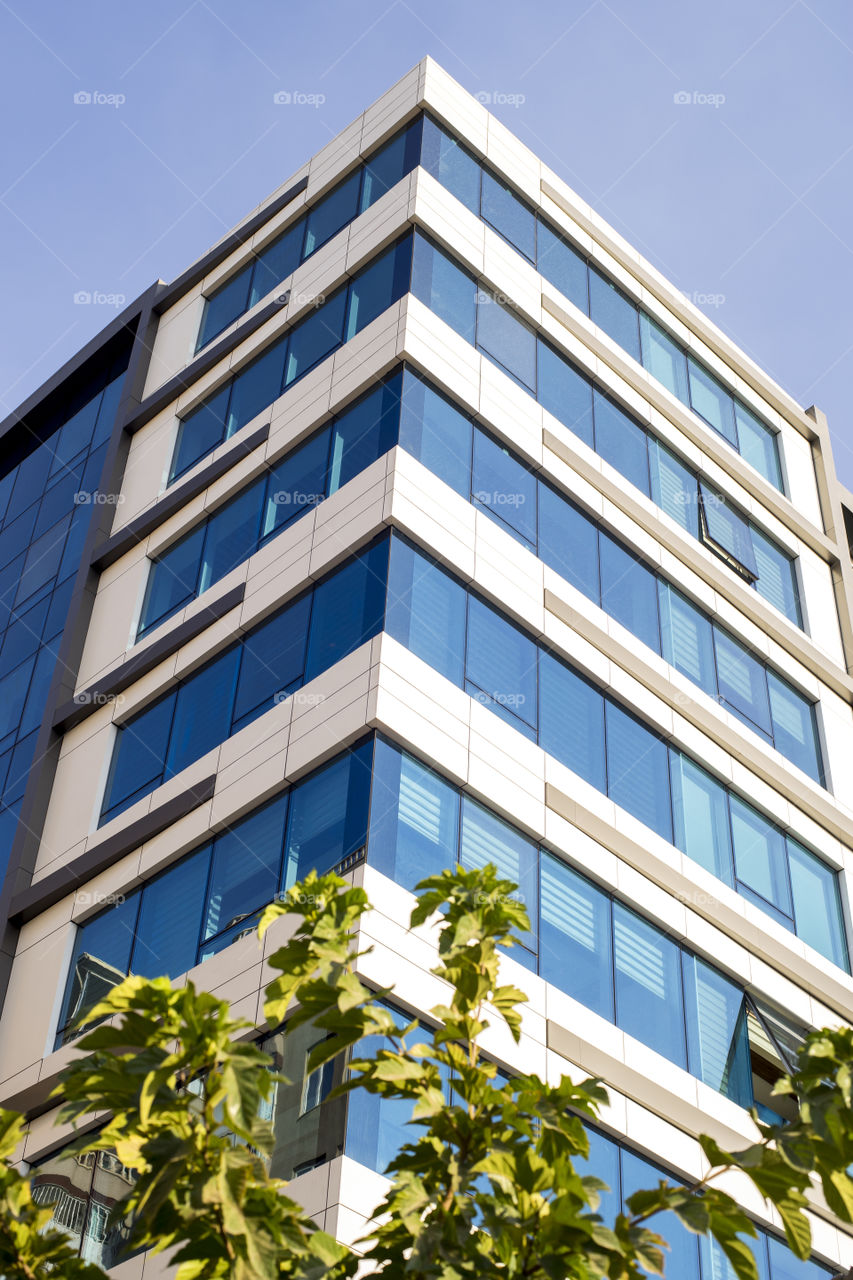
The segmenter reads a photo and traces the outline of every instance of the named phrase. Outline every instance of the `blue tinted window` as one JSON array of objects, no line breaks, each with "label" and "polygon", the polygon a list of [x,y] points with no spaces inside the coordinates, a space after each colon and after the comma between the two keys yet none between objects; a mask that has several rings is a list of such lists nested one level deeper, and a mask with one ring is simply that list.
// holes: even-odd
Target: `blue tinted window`
[{"label": "blue tinted window", "polygon": [[537,653],[534,641],[495,611],[473,595],[469,600],[466,683],[471,693],[485,695],[481,700],[517,726],[516,716],[535,729],[537,718],[536,679]]},{"label": "blue tinted window", "polygon": [[662,578],[658,582],[661,619],[662,656],[712,697],[717,697],[717,686],[712,624],[706,614]]},{"label": "blue tinted window", "polygon": [[249,263],[205,301],[204,313],[197,348],[201,348],[221,333],[246,310],[254,263]]},{"label": "blue tinted window", "polygon": [[239,727],[271,707],[277,699],[287,695],[301,679],[304,671],[308,624],[311,608],[311,594],[307,593],[253,631],[243,650],[233,714],[235,728]]},{"label": "blue tinted window", "polygon": [[463,681],[466,626],[466,591],[461,585],[426,557],[417,553],[409,544],[395,537],[391,544],[391,550],[385,631],[440,673],[458,685]]},{"label": "blue tinted window", "polygon": [[481,290],[478,294],[477,325],[477,346],[488,354],[522,384],[533,391],[536,385],[536,339],[534,333],[516,317],[510,309]]},{"label": "blue tinted window", "polygon": [[590,447],[593,447],[592,389],[589,382],[547,344],[538,340],[538,400],[548,412],[552,414]]},{"label": "blue tinted window", "polygon": [[108,779],[104,811],[106,816],[111,816],[159,783],[162,776],[175,702],[175,694],[171,693],[134,717],[132,721],[119,729]]},{"label": "blue tinted window", "polygon": [[225,436],[225,422],[231,387],[230,382],[183,419],[180,425],[170,480],[177,478],[216,447]]},{"label": "blue tinted window", "polygon": [[[665,1255],[665,1268],[673,1280],[699,1280],[698,1237],[688,1230],[672,1211],[656,1216],[650,1225],[653,1230],[659,1231],[668,1244],[670,1249]],[[627,1200],[633,1193],[655,1186],[665,1175],[664,1171],[627,1149],[622,1149],[622,1181],[623,1199]],[[713,1280],[710,1276],[702,1280]]]},{"label": "blue tinted window", "polygon": [[533,263],[536,257],[536,220],[534,214],[514,193],[511,188],[486,170],[482,173],[482,217],[509,242]]},{"label": "blue tinted window", "polygon": [[614,703],[608,701],[606,707],[608,794],[615,802],[671,843],[672,837],[668,756],[666,744],[651,730]]},{"label": "blue tinted window", "polygon": [[648,436],[648,442],[652,500],[680,525],[695,537],[699,538],[698,489],[696,476],[686,465],[654,437]]},{"label": "blue tinted window", "polygon": [[309,255],[334,235],[344,226],[355,217],[358,210],[358,201],[360,185],[360,171],[356,170],[317,204],[308,214],[305,241],[305,256]]},{"label": "blue tinted window", "polygon": [[679,947],[658,929],[618,902],[613,902],[614,958],[616,997],[616,1022],[626,1033],[635,1037],[680,1066],[687,1067]]},{"label": "blue tinted window", "polygon": [[601,602],[598,561],[598,532],[596,524],[567,499],[560,495],[548,485],[539,483],[539,556],[553,569],[597,604]]},{"label": "blue tinted window", "polygon": [[538,226],[537,266],[541,274],[553,284],[585,314],[589,313],[588,269],[585,259],[566,241],[552,230],[547,224],[539,219]]},{"label": "blue tinted window", "polygon": [[261,251],[255,261],[249,303],[250,307],[270,292],[279,284],[292,274],[302,257],[302,247],[305,229],[305,219],[300,219],[282,235]]},{"label": "blue tinted window", "polygon": [[753,1103],[750,1057],[744,997],[741,988],[702,960],[685,953],[682,958],[687,1021],[689,1070],[701,1080],[742,1107],[750,1107]]},{"label": "blue tinted window", "polygon": [[16,602],[20,602],[29,598],[55,576],[60,564],[71,519],[70,514],[30,544],[19,580]]},{"label": "blue tinted window", "polygon": [[455,865],[459,835],[460,796],[455,788],[414,758],[394,748],[380,739],[376,741],[370,815],[369,861],[379,870],[406,888],[413,889],[420,880]]},{"label": "blue tinted window", "polygon": [[837,877],[830,868],[788,836],[787,840],[794,911],[797,935],[841,968],[848,970],[848,958]]},{"label": "blue tinted window", "polygon": [[728,795],[725,787],[691,760],[673,749],[670,753],[675,841],[676,846],[694,861],[730,886],[733,885],[731,837],[729,821]]},{"label": "blue tinted window", "polygon": [[648,495],[650,490],[647,439],[646,432],[612,401],[596,389],[594,396],[595,446],[597,452],[621,474],[644,493]]},{"label": "blue tinted window", "polygon": [[377,543],[320,583],[314,590],[305,678],[307,682],[350,653],[381,630],[384,611],[388,548],[387,540]]},{"label": "blue tinted window", "polygon": [[689,403],[686,355],[680,345],[645,313],[640,311],[640,327],[643,367],[683,403]]},{"label": "blue tinted window", "polygon": [[240,654],[240,647],[235,645],[187,679],[178,689],[166,767],[166,776],[173,776],[215,747],[229,736],[235,680]]},{"label": "blue tinted window", "polygon": [[285,340],[279,340],[258,357],[234,378],[226,425],[226,436],[231,436],[268,407],[280,394],[282,387],[282,369],[285,347]]},{"label": "blue tinted window", "polygon": [[53,456],[50,471],[53,476],[74,459],[84,449],[90,445],[100,403],[100,397],[95,397],[67,420],[59,432],[51,438],[49,448]]},{"label": "blue tinted window", "polygon": [[742,644],[720,628],[714,627],[715,645],[720,696],[723,703],[740,717],[769,736],[771,731],[767,681],[764,665]]},{"label": "blue tinted window", "polygon": [[291,792],[286,849],[285,888],[302,879],[312,870],[322,873],[335,867],[340,861],[366,845],[370,773],[372,746],[369,742],[353,752],[344,754],[327,766],[311,775]]},{"label": "blue tinted window", "polygon": [[736,796],[730,795],[730,804],[736,875],[742,885],[788,917],[792,910],[788,880],[786,852],[784,839],[780,830]]},{"label": "blue tinted window", "polygon": [[728,503],[724,497],[704,480],[700,484],[702,517],[707,535],[711,542],[737,561],[754,577],[758,574],[750,527],[746,519]]},{"label": "blue tinted window", "polygon": [[421,165],[472,212],[479,215],[480,209],[480,166],[467,150],[426,116],[424,120]]},{"label": "blue tinted window", "polygon": [[763,534],[755,525],[750,525],[750,533],[758,579],[756,589],[762,597],[777,608],[795,625],[802,627],[803,621],[795,565],[793,559],[774,542]]},{"label": "blue tinted window", "polygon": [[139,894],[130,894],[121,902],[81,926],[78,930],[59,1024],[61,1029],[68,1026],[103,997],[128,973],[136,920],[139,907]]},{"label": "blue tinted window", "polygon": [[[369,1094],[365,1089],[355,1089],[348,1096],[345,1154],[352,1160],[379,1173],[384,1173],[404,1143],[417,1137],[411,1126],[412,1105],[410,1100]],[[366,1059],[376,1056],[381,1050],[391,1048],[393,1043],[381,1036],[368,1036],[359,1041],[355,1049],[355,1056]],[[408,1019],[392,1010],[399,1031],[407,1025]]]},{"label": "blue tinted window", "polygon": [[688,365],[691,407],[711,426],[731,444],[736,448],[737,444],[732,396],[706,369],[689,356]]},{"label": "blue tinted window", "polygon": [[363,174],[360,210],[366,210],[413,168],[416,161],[417,143],[421,125],[416,120],[412,125],[398,133],[363,166]]},{"label": "blue tinted window", "polygon": [[605,611],[656,652],[660,652],[660,631],[658,617],[657,582],[654,574],[648,567],[609,536],[602,531],[600,540],[601,604]]},{"label": "blue tinted window", "polygon": [[398,373],[391,381],[364,397],[336,419],[332,432],[329,472],[329,493],[333,492],[363,470],[396,443],[400,411],[400,395],[401,377]]},{"label": "blue tinted window", "polygon": [[265,479],[260,479],[244,490],[210,517],[205,544],[202,570],[197,589],[200,593],[219,580],[250,555],[257,545],[263,493],[266,485]]},{"label": "blue tinted window", "polygon": [[172,546],[151,564],[141,615],[139,631],[140,636],[149,628],[172,614],[195,596],[197,590],[202,550],[205,541],[206,525],[202,524]]},{"label": "blue tinted window", "polygon": [[34,503],[40,499],[45,488],[52,459],[50,449],[41,448],[35,450],[18,465],[16,479],[5,517],[7,525]]},{"label": "blue tinted window", "polygon": [[399,443],[438,477],[467,499],[471,490],[472,425],[467,416],[410,370],[406,369],[404,376]]},{"label": "blue tinted window", "polygon": [[604,699],[597,689],[549,653],[540,652],[540,746],[603,793],[606,789],[604,722]]},{"label": "blue tinted window", "polygon": [[493,439],[477,428],[474,433],[472,492],[474,500],[501,523],[510,526],[511,530],[535,549],[536,543],[537,480],[535,476]]},{"label": "blue tinted window", "polygon": [[734,403],[739,451],[742,457],[779,490],[783,489],[782,477],[777,434],[762,422],[739,402],[735,399]]},{"label": "blue tinted window", "polygon": [[150,978],[161,976],[175,977],[194,966],[209,866],[209,851],[206,847],[183,859],[165,874],[147,884],[142,895],[131,964],[132,972]]},{"label": "blue tinted window", "polygon": [[794,689],[779,675],[768,669],[767,674],[772,720],[774,744],[779,751],[821,785],[825,785],[814,707],[810,701]]},{"label": "blue tinted window", "polygon": [[408,274],[406,270],[410,251],[410,241],[388,250],[357,276],[350,287],[346,334],[347,341],[360,332],[404,293],[408,285]]},{"label": "blue tinted window", "polygon": [[[291,332],[285,368],[284,387],[289,386],[339,345],[343,339],[344,316],[346,305],[346,290],[342,289],[298,323]],[[267,403],[272,403],[273,395]]]},{"label": "blue tinted window", "polygon": [[0,679],[0,740],[16,728],[20,720],[30,684],[35,658],[33,656]]},{"label": "blue tinted window", "polygon": [[608,896],[556,857],[543,851],[541,855],[540,956],[540,976],[574,997],[591,1010],[613,1022],[614,1006],[611,934],[611,903]]},{"label": "blue tinted window", "polygon": [[[491,862],[496,868],[499,876],[518,885],[518,889],[512,896],[526,907],[532,928],[527,934],[514,934],[525,948],[536,953],[537,884],[538,850],[536,844],[525,838],[513,827],[467,796],[463,796],[459,861],[462,867],[468,869],[484,867]],[[519,951],[512,949],[513,958],[524,961]]]},{"label": "blue tinted window", "polygon": [[414,253],[412,271],[411,292],[467,341],[473,343],[475,337],[477,284],[471,276],[420,235],[414,237]]},{"label": "blue tinted window", "polygon": [[326,472],[329,447],[329,432],[323,430],[274,466],[267,482],[266,504],[261,529],[262,538],[278,531],[319,503],[325,494]]},{"label": "blue tinted window", "polygon": [[283,795],[218,836],[215,842],[201,936],[203,940],[208,940],[236,926],[260,907],[273,900],[279,887],[285,822],[287,811],[287,795]]},{"label": "blue tinted window", "polygon": [[640,361],[640,351],[638,310],[635,304],[628,299],[609,281],[594,268],[590,267],[589,276],[590,298],[590,316],[593,322],[629,353],[635,360]]}]

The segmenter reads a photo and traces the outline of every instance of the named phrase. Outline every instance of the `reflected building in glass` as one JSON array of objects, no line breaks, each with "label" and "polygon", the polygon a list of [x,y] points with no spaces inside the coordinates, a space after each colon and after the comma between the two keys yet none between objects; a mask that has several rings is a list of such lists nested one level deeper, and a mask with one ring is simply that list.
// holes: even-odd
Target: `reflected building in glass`
[{"label": "reflected building in glass", "polygon": [[[386,1100],[328,1097],[347,1063],[304,1070],[316,1037],[309,1026],[290,1039],[262,1024],[257,920],[265,905],[312,870],[337,870],[372,898],[370,983],[396,977],[392,1009],[430,1022],[429,984],[403,929],[419,879],[446,866],[494,864],[517,885],[531,922],[506,960],[507,978],[532,995],[520,1045],[497,1064],[502,1073],[584,1071],[604,1078],[615,1104],[593,1137],[589,1169],[609,1183],[609,1208],[661,1174],[688,1180],[702,1171],[699,1132],[745,1146],[754,1135],[750,1107],[768,1121],[791,1117],[791,1101],[772,1092],[808,1028],[853,1017],[849,946],[853,813],[844,770],[853,753],[853,497],[837,484],[824,416],[795,402],[475,100],[427,58],[176,281],[154,285],[0,428],[0,836],[4,844],[1,1101],[33,1116],[24,1157],[34,1166],[36,1194],[92,1261],[120,1266],[128,1229],[109,1215],[130,1180],[112,1152],[88,1158],[57,1148],[50,1091],[89,1010],[127,973],[234,990],[282,1075],[268,1109],[278,1138],[271,1168],[342,1237],[356,1234],[382,1195],[382,1176],[404,1136],[406,1115]],[[823,1276],[853,1264],[853,1241],[815,1204],[813,1261],[794,1263],[762,1205],[750,1203],[762,1280]],[[712,1280],[727,1274],[721,1257],[671,1228],[679,1278]],[[165,1260],[135,1256],[132,1275],[155,1280]]]}]

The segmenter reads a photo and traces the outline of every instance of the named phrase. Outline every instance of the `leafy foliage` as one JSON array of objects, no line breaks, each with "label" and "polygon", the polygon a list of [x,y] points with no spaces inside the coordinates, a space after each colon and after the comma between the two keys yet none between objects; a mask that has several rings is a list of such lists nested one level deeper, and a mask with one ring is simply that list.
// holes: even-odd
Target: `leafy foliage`
[{"label": "leafy foliage", "polygon": [[[842,1222],[853,1222],[853,1029],[811,1035],[791,1077],[780,1081],[776,1091],[797,1094],[800,1119],[784,1128],[759,1125],[760,1140],[742,1152],[726,1152],[707,1136],[700,1140],[709,1166],[703,1179],[687,1187],[665,1181],[633,1195],[612,1224],[598,1213],[603,1183],[578,1168],[590,1151],[584,1120],[595,1120],[608,1097],[599,1079],[546,1081],[532,1073],[504,1079],[482,1048],[520,1037],[524,993],[500,982],[500,956],[530,924],[511,884],[489,868],[447,871],[422,882],[410,925],[437,931],[435,1031],[413,1021],[401,1030],[378,993],[359,978],[358,925],[369,906],[365,893],[333,875],[311,875],[265,911],[258,933],[274,928],[284,939],[267,960],[276,975],[266,989],[265,1013],[271,1027],[290,1033],[306,1025],[320,1033],[308,1069],[355,1049],[343,1092],[361,1088],[379,1097],[405,1100],[411,1107],[411,1135],[389,1167],[390,1187],[360,1248],[380,1274],[412,1280],[461,1280],[491,1276],[515,1280],[631,1280],[665,1271],[666,1245],[652,1224],[663,1212],[673,1212],[690,1232],[713,1235],[740,1280],[759,1280],[748,1242],[756,1228],[718,1182],[725,1173],[739,1170],[781,1214],[790,1248],[803,1259],[811,1248],[806,1199],[813,1182]],[[231,1018],[227,1003],[188,984],[176,991],[167,980],[129,977],[85,1016],[90,1025],[61,1083],[62,1119],[77,1122],[105,1115],[103,1127],[76,1140],[76,1151],[112,1150],[137,1176],[119,1211],[128,1220],[132,1247],[169,1250],[180,1280],[351,1277],[362,1258],[318,1228],[267,1169],[275,1134],[263,1111],[278,1080],[269,1057],[252,1041],[252,1025]],[[52,1209],[33,1204],[28,1180],[13,1163],[24,1134],[21,1118],[0,1111],[0,1273],[9,1280],[39,1280],[50,1275],[96,1280],[102,1269],[79,1259],[61,1231],[48,1228]],[[358,1057],[358,1043],[367,1036],[382,1037],[383,1047],[370,1057]]]}]

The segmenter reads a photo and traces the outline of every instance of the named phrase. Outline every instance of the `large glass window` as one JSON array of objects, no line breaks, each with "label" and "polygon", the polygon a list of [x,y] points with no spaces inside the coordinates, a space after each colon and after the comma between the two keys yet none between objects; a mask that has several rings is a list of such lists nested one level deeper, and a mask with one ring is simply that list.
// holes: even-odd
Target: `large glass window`
[{"label": "large glass window", "polygon": [[589,268],[590,318],[636,360],[640,361],[639,319],[637,306],[622,294],[615,285],[594,268]]},{"label": "large glass window", "polygon": [[542,652],[540,659],[540,745],[592,785],[603,792],[607,790],[604,723],[604,698],[599,690],[550,653]]},{"label": "large glass window", "polygon": [[737,447],[737,440],[734,419],[734,407],[731,394],[701,365],[692,357],[688,357],[688,371],[691,407],[710,425],[731,444]]},{"label": "large glass window", "polygon": [[485,702],[500,715],[522,730],[535,735],[537,721],[537,657],[535,643],[522,631],[506,621],[503,617],[473,595],[469,598],[466,670],[466,688],[477,699]]},{"label": "large glass window", "polygon": [[540,975],[561,989],[569,992],[586,1006],[610,1021],[614,1021],[614,1001],[610,907],[609,900],[586,879],[553,855],[543,852],[541,857],[540,958]]},{"label": "large glass window", "polygon": [[129,1228],[128,1223],[112,1218],[116,1207],[128,1194],[136,1179],[136,1173],[121,1163],[113,1150],[90,1152],[73,1152],[62,1150],[41,1161],[33,1167],[31,1175],[32,1200],[36,1206],[52,1208],[52,1217],[44,1229],[59,1230],[69,1237],[69,1243],[86,1262],[109,1270],[133,1256],[128,1250]]},{"label": "large glass window", "polygon": [[616,802],[671,843],[673,839],[667,745],[651,730],[617,704],[608,700],[606,706],[608,793]]},{"label": "large glass window", "polygon": [[489,355],[527,389],[536,391],[536,335],[514,315],[512,311],[487,293],[480,291],[478,295],[476,342],[478,347]]},{"label": "large glass window", "polygon": [[119,728],[104,799],[101,822],[107,821],[214,747],[306,681],[321,673],[382,629],[387,575],[387,539],[382,538],[320,581],[317,585],[181,682],[176,688]]},{"label": "large glass window", "polygon": [[411,259],[412,235],[407,235],[354,276],[348,285],[342,287],[297,323],[181,422],[171,468],[171,482],[269,406],[282,392],[338,346],[360,331],[371,317],[392,305],[406,290]]},{"label": "large glass window", "polygon": [[680,967],[680,950],[674,941],[617,901],[613,905],[614,961],[616,997],[616,1023],[631,1035],[647,1044],[678,1065],[687,1067],[685,1029]]},{"label": "large glass window", "polygon": [[655,652],[660,652],[660,630],[658,614],[658,593],[656,576],[646,565],[607,534],[601,533],[599,538],[601,585],[601,607]]},{"label": "large glass window", "polygon": [[399,132],[279,235],[263,248],[238,272],[206,299],[196,351],[201,349],[291,274],[299,264],[373,203],[415,167],[419,150],[421,122],[419,118]]},{"label": "large glass window", "polygon": [[536,217],[532,210],[520,200],[511,188],[488,171],[484,171],[482,181],[482,217],[511,244],[521,252],[533,263],[536,259]]}]

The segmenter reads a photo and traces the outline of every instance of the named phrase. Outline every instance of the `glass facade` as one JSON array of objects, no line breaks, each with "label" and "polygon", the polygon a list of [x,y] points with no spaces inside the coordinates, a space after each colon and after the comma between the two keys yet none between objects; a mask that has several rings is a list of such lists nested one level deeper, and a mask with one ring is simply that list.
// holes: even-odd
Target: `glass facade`
[{"label": "glass facade", "polygon": [[411,237],[410,233],[359,271],[347,284],[340,287],[215,391],[181,421],[172,461],[170,479],[174,481],[255,417],[312,368],[352,338],[408,291],[411,261]]},{"label": "glass facade", "polygon": [[128,1193],[135,1180],[134,1172],[122,1164],[113,1151],[75,1153],[62,1150],[33,1166],[31,1173],[32,1199],[40,1207],[52,1206],[53,1216],[47,1227],[65,1232],[84,1261],[109,1269],[133,1255],[126,1251],[129,1230],[123,1222],[110,1222],[110,1216],[116,1206]]},{"label": "glass facade", "polygon": [[[739,985],[649,921],[406,752],[379,737],[370,737],[253,812],[78,928],[62,1009],[57,1044],[72,1037],[72,1025],[127,973],[176,977],[255,929],[260,909],[312,869],[322,873],[365,851],[370,864],[405,889],[455,863],[470,869],[494,862],[502,876],[515,882],[530,919],[530,930],[518,936],[512,955],[521,963],[742,1106],[776,1101],[755,1092],[782,1070],[773,1060],[760,1069],[754,1062],[769,1041],[766,1033],[754,1045],[749,1020],[762,1017]],[[799,1032],[788,1029],[793,1044]]]},{"label": "glass facade", "polygon": [[417,165],[420,149],[421,117],[395,135],[261,250],[242,268],[206,298],[196,351],[205,346],[289,276],[297,266],[373,204]]},{"label": "glass facade", "polygon": [[758,418],[639,306],[624,294],[542,217],[444,128],[428,117],[424,120],[421,164],[472,212],[483,219],[618,344],[719,435],[776,488],[784,493],[784,487],[777,433]]},{"label": "glass facade", "polygon": [[100,821],[108,821],[383,629],[415,654],[639,820],[845,969],[848,961],[836,873],[684,753],[669,745],[657,732],[404,539],[384,535],[122,725],[117,732]]},{"label": "glass facade", "polygon": [[387,537],[355,556],[306,591],[124,723],[117,731],[101,814],[101,824],[110,820],[278,703],[382,630],[388,547]]},{"label": "glass facade", "polygon": [[95,394],[79,393],[74,402],[85,402],[58,422],[50,434],[12,468],[0,469],[0,725],[0,878],[9,857],[47,695],[56,664],[72,590],[92,512],[123,383],[124,367],[112,369]]},{"label": "glass facade", "polygon": [[187,533],[151,564],[138,637],[168,618],[394,445],[399,444],[633,633],[820,784],[826,785],[814,704],[704,612],[555,488],[539,478],[516,456],[409,368],[390,376]]},{"label": "glass facade", "polygon": [[[706,544],[746,578],[758,593],[800,628],[804,626],[795,559],[720,495],[710,496],[712,489],[647,430],[633,419],[502,302],[478,286],[476,278],[419,232],[415,237],[411,292],[531,393],[551,413],[684,528]],[[737,536],[735,551],[729,551],[728,542]]]}]

